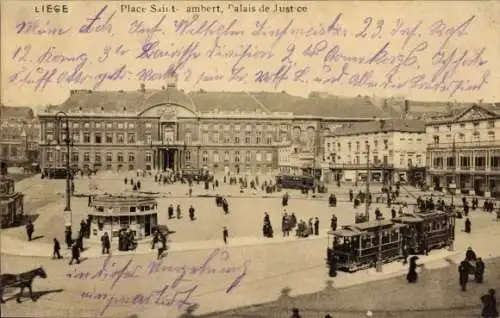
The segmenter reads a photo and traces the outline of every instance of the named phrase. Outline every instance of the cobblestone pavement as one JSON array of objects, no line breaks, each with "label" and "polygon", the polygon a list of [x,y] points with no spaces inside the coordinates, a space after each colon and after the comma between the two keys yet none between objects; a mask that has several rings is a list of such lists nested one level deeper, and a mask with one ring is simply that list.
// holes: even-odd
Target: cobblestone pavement
[{"label": "cobblestone pavement", "polygon": [[[192,274],[191,268],[200,268],[214,249],[182,251],[172,251],[164,260],[165,272],[148,274],[152,262],[156,256],[152,254],[130,254],[126,256],[115,255],[107,265],[108,273],[121,269],[131,258],[130,271],[135,268],[136,278],[123,278],[112,288],[114,279],[104,279],[102,274],[96,279],[72,279],[67,277],[67,273],[90,272],[89,277],[96,275],[103,266],[105,258],[89,258],[79,265],[67,266],[67,260],[51,260],[45,257],[25,257],[2,255],[2,272],[18,272],[30,269],[41,263],[46,269],[50,278],[45,280],[37,279],[34,286],[36,291],[44,293],[37,303],[26,301],[20,305],[11,300],[1,310],[8,315],[21,316],[30,312],[42,312],[46,315],[57,317],[77,316],[96,317],[106,306],[106,300],[82,298],[81,292],[92,292],[94,298],[100,298],[94,293],[105,293],[109,299],[115,299],[104,313],[115,316],[137,313],[141,317],[175,317],[183,311],[176,307],[155,305],[152,300],[148,305],[133,304],[132,299],[139,293],[148,295],[166,285],[173,285],[183,271],[187,272],[178,286],[183,291],[197,286],[189,301],[200,304],[198,314],[206,313],[277,300],[283,287],[291,288],[291,296],[313,293],[324,289],[328,277],[324,262],[326,239],[311,239],[269,244],[252,245],[243,247],[231,246],[220,250],[216,257],[207,264],[218,273]],[[408,269],[400,263],[385,264],[382,274],[370,269],[353,274],[340,273],[334,282],[334,288],[340,288],[339,293],[318,302],[318,308],[306,302],[316,296],[307,296],[303,308],[309,308],[311,312],[319,312],[324,308],[330,309],[332,303],[346,304],[340,309],[347,310],[395,310],[435,308],[446,308],[459,302],[455,300],[450,304],[447,297],[438,296],[449,289],[457,295],[456,264],[463,257],[466,246],[471,246],[484,258],[499,256],[500,252],[495,244],[484,244],[500,240],[499,223],[493,222],[489,216],[479,214],[473,217],[473,234],[457,233],[456,252],[450,252],[446,250],[432,251],[429,256],[421,257],[420,262],[425,264],[422,280],[415,289],[425,288],[426,292],[415,292],[402,279]],[[397,277],[388,283],[381,282],[386,298],[376,294],[376,290],[369,289],[365,292],[364,286],[357,286],[358,298],[344,297],[344,287],[391,278]],[[487,283],[483,286],[470,286],[480,294],[489,287],[489,281],[499,272],[487,263]],[[426,272],[445,267],[449,275],[442,281],[427,276]],[[392,301],[399,293],[406,294],[418,300],[404,307],[405,303]],[[229,292],[225,292],[244,273],[240,283]],[[476,304],[478,298],[475,294],[466,305]],[[128,297],[128,303],[120,303],[119,296]],[[357,301],[361,292],[366,295],[362,302]],[[12,290],[6,296],[12,296]],[[345,295],[354,295],[353,291]]]},{"label": "cobblestone pavement", "polygon": [[[104,279],[102,273],[95,279],[70,279],[67,273],[88,272],[91,278],[103,268],[105,258],[99,256],[98,244],[85,243],[90,248],[82,254],[86,259],[82,264],[69,267],[66,260],[52,260],[46,257],[26,257],[10,255],[26,251],[25,255],[48,255],[52,249],[48,241],[55,235],[62,240],[63,221],[60,213],[64,206],[61,195],[64,191],[64,180],[43,180],[20,185],[29,193],[30,186],[34,188],[40,201],[52,199],[50,192],[55,196],[55,203],[44,204],[35,211],[41,215],[35,222],[36,234],[45,235],[42,239],[27,243],[23,227],[1,232],[2,244],[1,273],[17,273],[42,264],[50,276],[47,280],[36,279],[34,290],[43,294],[37,303],[26,301],[19,305],[10,299],[2,308],[2,315],[23,316],[35,313],[53,317],[94,317],[100,314],[108,301],[111,305],[105,311],[105,315],[122,316],[136,313],[141,317],[174,317],[184,311],[176,307],[177,303],[158,305],[152,300],[141,300],[150,303],[141,305],[137,293],[149,295],[167,285],[173,286],[178,282],[178,289],[172,291],[178,301],[182,295],[174,293],[196,287],[189,301],[199,303],[198,314],[206,313],[266,302],[274,301],[284,287],[290,287],[292,296],[317,292],[323,289],[328,278],[324,260],[327,241],[323,229],[320,237],[303,240],[292,238],[279,238],[282,209],[279,198],[260,199],[240,198],[228,198],[233,214],[225,216],[216,208],[212,198],[191,199],[197,210],[198,221],[190,223],[187,219],[173,220],[168,225],[178,232],[172,236],[171,251],[163,262],[165,272],[153,274],[147,273],[155,257],[146,243],[135,253],[116,253],[106,267],[108,274],[124,267],[132,259],[129,272],[136,270],[139,277],[122,279],[112,287],[115,278]],[[435,251],[421,258],[426,271],[445,267],[451,278],[456,271],[445,258],[458,263],[468,245],[485,258],[500,256],[500,251],[496,245],[484,243],[498,241],[500,223],[492,221],[492,215],[475,211],[472,216],[473,234],[467,235],[459,230],[463,227],[463,220],[457,220],[456,252]],[[337,208],[328,208],[326,200],[300,199],[300,194],[293,194],[287,211],[296,213],[298,217],[320,216],[322,229],[327,226],[333,211],[339,216],[340,224],[353,223],[353,210],[350,204],[341,202]],[[353,274],[341,273],[334,281],[335,289],[372,281],[404,276],[406,268],[399,263],[385,265],[383,273],[368,270]],[[400,280],[395,291],[387,291],[387,298],[376,298],[370,303],[372,291],[363,300],[361,308],[352,304],[344,306],[349,310],[358,310],[357,314],[366,309],[377,310],[386,309],[399,290],[409,291]],[[270,213],[277,238],[270,240],[260,239],[263,214],[267,209]],[[215,248],[222,248],[208,266],[219,270],[213,274],[199,274],[200,269]],[[421,285],[428,288],[456,290],[454,284],[423,279]],[[326,298],[327,307],[313,307],[306,302],[303,307],[317,315],[341,297],[335,294]],[[75,223],[79,222],[78,213],[85,214],[87,200],[83,198],[74,200]],[[220,227],[225,224],[229,226],[232,237],[228,246],[223,248],[220,236]],[[189,198],[162,198],[159,205],[165,209],[170,200],[187,207]],[[117,186],[124,181],[118,176],[114,181],[103,179],[101,183]],[[435,296],[433,301],[441,300],[441,308],[447,308],[446,297]],[[436,304],[422,301],[411,307],[416,309]],[[82,298],[82,292],[91,292],[96,299]],[[86,182],[85,178],[76,180],[77,187],[83,188]],[[281,309],[275,314],[288,318],[288,313]],[[180,192],[186,185],[172,186]],[[13,295],[13,291],[7,290],[7,299]],[[181,280],[177,280],[184,271],[188,271]],[[193,268],[198,268],[198,273],[189,272]],[[345,305],[354,298],[345,298]],[[389,290],[391,283],[383,284]],[[339,317],[349,317],[347,312]],[[66,257],[69,251],[63,250]],[[382,212],[389,213],[385,207]],[[400,307],[393,310],[405,310]]]}]

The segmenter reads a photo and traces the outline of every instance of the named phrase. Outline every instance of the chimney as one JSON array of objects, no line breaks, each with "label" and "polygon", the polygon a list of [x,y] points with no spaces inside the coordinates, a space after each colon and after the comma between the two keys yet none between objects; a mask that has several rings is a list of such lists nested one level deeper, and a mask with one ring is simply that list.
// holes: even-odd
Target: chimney
[{"label": "chimney", "polygon": [[140,91],[144,93],[146,91],[146,87],[144,83],[141,83],[140,86]]}]

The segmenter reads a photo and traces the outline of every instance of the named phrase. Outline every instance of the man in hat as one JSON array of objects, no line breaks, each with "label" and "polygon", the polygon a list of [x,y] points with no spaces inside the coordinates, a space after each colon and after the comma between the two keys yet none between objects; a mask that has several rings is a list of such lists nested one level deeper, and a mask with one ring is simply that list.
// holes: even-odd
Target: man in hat
[{"label": "man in hat", "polygon": [[483,302],[483,307],[481,315],[481,317],[486,318],[495,318],[499,316],[499,313],[497,307],[495,294],[495,290],[493,289],[489,289],[488,294],[483,295],[481,298],[482,304]]},{"label": "man in hat", "polygon": [[72,265],[74,259],[75,260],[76,260],[78,265],[79,263],[80,265],[80,251],[79,246],[74,242],[71,248],[71,258],[69,264],[70,265]]}]

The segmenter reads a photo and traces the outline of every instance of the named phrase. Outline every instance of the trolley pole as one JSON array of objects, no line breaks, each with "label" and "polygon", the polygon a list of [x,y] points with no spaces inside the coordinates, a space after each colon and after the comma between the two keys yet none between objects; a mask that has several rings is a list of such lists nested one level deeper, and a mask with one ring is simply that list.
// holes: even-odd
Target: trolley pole
[{"label": "trolley pole", "polygon": [[370,189],[370,181],[371,177],[370,168],[370,146],[371,145],[367,144],[367,166],[366,164],[367,170],[366,188],[365,205],[365,217],[367,222],[370,218],[369,211],[370,201],[369,203]]}]

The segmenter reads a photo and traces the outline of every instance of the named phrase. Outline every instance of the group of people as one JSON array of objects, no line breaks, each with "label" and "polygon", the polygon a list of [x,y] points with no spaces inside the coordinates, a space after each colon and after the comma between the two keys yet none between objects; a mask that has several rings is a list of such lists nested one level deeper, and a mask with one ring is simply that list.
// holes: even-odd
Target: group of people
[{"label": "group of people", "polygon": [[215,198],[215,202],[217,207],[222,207],[224,214],[229,214],[229,204],[226,198],[218,194],[217,194]]},{"label": "group of people", "polygon": [[129,184],[128,182],[130,182],[130,185],[131,186],[133,191],[140,191],[141,189],[141,182],[140,180],[136,181],[135,182],[133,178],[130,178],[130,181],[126,176],[124,179],[124,184],[127,185]]},{"label": "group of people", "polygon": [[[174,214],[174,208],[173,204],[170,204],[167,210],[168,215],[168,219],[175,219],[173,218],[181,219],[182,217],[182,212],[181,208],[179,204],[176,206],[175,213],[175,217]],[[197,220],[196,219],[195,214],[195,210],[192,204],[188,210],[189,217],[191,221]]]},{"label": "group of people", "polygon": [[476,254],[470,246],[466,252],[465,258],[460,264],[458,268],[459,275],[459,279],[461,290],[465,292],[467,289],[467,284],[469,280],[469,275],[472,274],[474,275],[476,283],[482,283],[484,279],[485,264],[479,256],[478,258]]},{"label": "group of people", "polygon": [[[281,226],[283,237],[288,237],[292,231],[296,228],[296,237],[304,238],[313,235],[319,235],[319,217],[311,218],[307,222],[301,219],[298,221],[294,213],[288,214],[285,210],[282,217]],[[263,236],[267,238],[272,238],[274,234],[269,215],[266,211],[264,215],[263,226]]]}]

